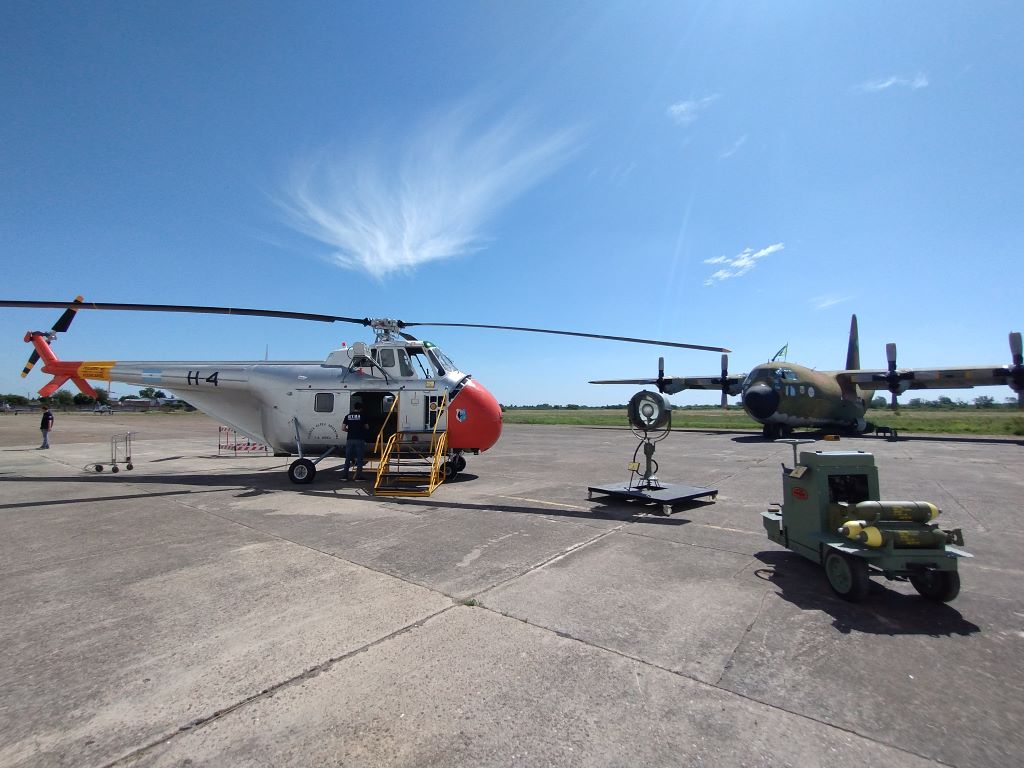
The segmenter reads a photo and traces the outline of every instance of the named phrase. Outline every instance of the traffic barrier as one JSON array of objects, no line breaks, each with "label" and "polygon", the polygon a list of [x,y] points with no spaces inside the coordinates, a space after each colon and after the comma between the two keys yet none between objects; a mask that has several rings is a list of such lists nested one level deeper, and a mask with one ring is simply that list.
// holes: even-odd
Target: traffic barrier
[{"label": "traffic barrier", "polygon": [[257,453],[270,454],[269,446],[261,442],[255,441],[231,428],[226,426],[219,426],[218,445],[218,454],[231,453],[237,456],[239,453],[248,454]]}]

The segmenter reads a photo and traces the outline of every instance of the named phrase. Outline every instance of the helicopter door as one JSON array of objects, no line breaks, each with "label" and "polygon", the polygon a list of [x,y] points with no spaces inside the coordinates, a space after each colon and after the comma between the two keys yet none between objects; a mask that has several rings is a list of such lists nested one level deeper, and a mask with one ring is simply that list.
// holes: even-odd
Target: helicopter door
[{"label": "helicopter door", "polygon": [[297,393],[298,397],[296,418],[298,422],[300,440],[309,447],[336,446],[344,442],[344,434],[341,429],[341,421],[349,408],[348,393],[325,391],[301,390]]},{"label": "helicopter door", "polygon": [[368,442],[371,446],[382,430],[384,443],[398,430],[398,408],[394,406],[397,395],[386,391],[374,390],[372,391],[357,391],[352,393],[351,400],[352,405],[358,402],[362,404],[362,410],[368,426]]}]

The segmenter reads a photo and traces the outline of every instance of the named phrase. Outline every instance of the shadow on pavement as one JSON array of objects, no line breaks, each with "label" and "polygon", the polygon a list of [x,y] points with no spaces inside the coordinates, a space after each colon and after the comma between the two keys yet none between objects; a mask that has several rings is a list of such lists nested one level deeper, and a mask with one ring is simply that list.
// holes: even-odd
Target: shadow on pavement
[{"label": "shadow on pavement", "polygon": [[917,595],[908,595],[886,588],[884,579],[873,577],[868,597],[861,603],[847,602],[836,596],[829,587],[822,567],[792,552],[764,551],[754,556],[766,566],[755,571],[758,577],[770,582],[778,588],[780,597],[803,610],[824,612],[830,615],[835,629],[845,634],[855,631],[873,634],[892,635],[965,636],[981,632],[980,627],[967,620],[949,604],[928,600]]}]

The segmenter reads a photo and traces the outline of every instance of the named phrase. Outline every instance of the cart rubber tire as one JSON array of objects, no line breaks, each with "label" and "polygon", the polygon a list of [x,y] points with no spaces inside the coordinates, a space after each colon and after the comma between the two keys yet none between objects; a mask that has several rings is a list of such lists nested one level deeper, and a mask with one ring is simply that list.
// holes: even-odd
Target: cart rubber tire
[{"label": "cart rubber tire", "polygon": [[312,461],[302,458],[293,462],[288,469],[288,476],[291,481],[296,484],[306,484],[311,483],[316,474],[316,468]]},{"label": "cart rubber tire", "polygon": [[850,556],[835,550],[830,550],[826,556],[823,564],[830,587],[840,597],[851,602],[859,602],[867,596],[870,586],[869,571],[867,562],[860,558]]},{"label": "cart rubber tire", "polygon": [[931,600],[942,602],[950,602],[958,596],[960,589],[960,579],[957,571],[932,571],[909,575],[909,579],[912,585],[921,596]]},{"label": "cart rubber tire", "polygon": [[119,467],[115,464],[116,465],[112,465],[111,470],[112,473],[118,473],[119,471]]},{"label": "cart rubber tire", "polygon": [[103,470],[103,465],[101,464],[96,464],[94,469],[97,473],[101,473]]},{"label": "cart rubber tire", "polygon": [[128,470],[132,470],[133,468],[133,464],[129,462],[129,463],[126,464],[126,469]]}]

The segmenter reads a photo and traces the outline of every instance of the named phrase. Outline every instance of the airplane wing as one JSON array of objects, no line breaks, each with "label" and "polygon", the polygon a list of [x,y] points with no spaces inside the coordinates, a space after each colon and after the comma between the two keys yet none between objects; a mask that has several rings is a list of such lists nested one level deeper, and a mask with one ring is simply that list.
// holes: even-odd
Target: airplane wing
[{"label": "airplane wing", "polygon": [[[698,377],[665,377],[658,379],[634,379],[596,380],[588,382],[594,384],[631,384],[656,386],[662,393],[672,395],[687,389],[723,390],[723,379],[719,376],[700,376]],[[730,374],[725,377],[725,392],[732,397],[742,393],[742,383],[746,375],[747,374]]]},{"label": "airplane wing", "polygon": [[838,371],[837,376],[840,380],[844,379],[866,390],[890,390],[890,380],[898,382],[898,392],[917,389],[945,389],[968,388],[980,386],[1009,385],[1013,379],[1013,372],[1010,366],[991,366],[989,367],[955,367],[898,369],[893,372],[883,369],[870,370],[866,369]]}]

